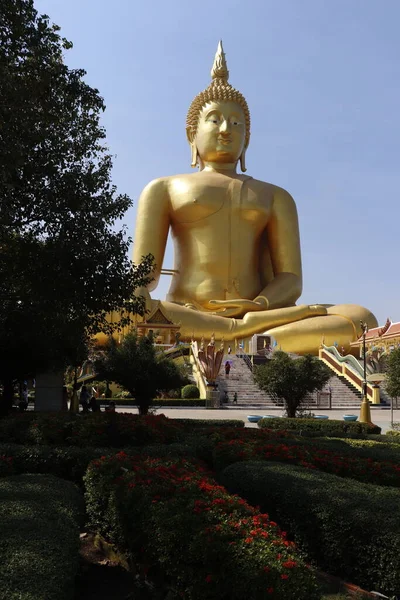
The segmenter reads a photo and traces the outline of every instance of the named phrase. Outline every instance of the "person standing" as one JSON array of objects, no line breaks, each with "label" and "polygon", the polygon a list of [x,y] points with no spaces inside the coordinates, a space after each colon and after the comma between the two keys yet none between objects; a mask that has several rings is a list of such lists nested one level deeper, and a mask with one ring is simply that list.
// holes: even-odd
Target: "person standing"
[{"label": "person standing", "polygon": [[226,377],[229,377],[230,369],[231,367],[229,362],[228,360],[225,364],[225,371]]},{"label": "person standing", "polygon": [[82,406],[82,410],[84,413],[88,412],[89,408],[88,403],[89,397],[89,393],[87,389],[86,385],[82,385],[82,387],[80,393],[80,403]]},{"label": "person standing", "polygon": [[228,349],[228,355],[232,354],[231,353],[231,347],[229,344]]}]

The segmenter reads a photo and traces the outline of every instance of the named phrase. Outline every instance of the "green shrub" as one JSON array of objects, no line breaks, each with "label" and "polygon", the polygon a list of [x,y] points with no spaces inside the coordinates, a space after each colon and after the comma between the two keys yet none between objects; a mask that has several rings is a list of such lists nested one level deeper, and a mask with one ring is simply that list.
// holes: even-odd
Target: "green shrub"
[{"label": "green shrub", "polygon": [[344,477],[380,485],[400,487],[400,471],[397,460],[393,462],[386,460],[374,460],[370,458],[360,457],[350,452],[345,453],[332,449],[327,449],[324,444],[306,443],[302,440],[266,439],[262,440],[250,439],[242,439],[239,435],[234,439],[222,440],[214,445],[213,456],[213,464],[216,471],[221,470],[230,464],[240,461],[254,460],[275,461],[301,465],[310,469],[316,469]]},{"label": "green shrub", "polygon": [[[90,462],[103,456],[115,455],[116,449],[110,448],[89,448],[37,446],[29,446],[14,444],[0,444],[0,477],[28,473],[48,474],[75,482],[80,485]],[[185,443],[162,444],[139,447],[129,447],[125,449],[127,455],[192,457],[207,458],[211,455],[210,442],[200,436],[191,436]]]},{"label": "green shrub", "polygon": [[184,386],[181,391],[181,395],[183,399],[191,399],[200,398],[200,392],[197,386],[192,384],[191,384]]},{"label": "green shrub", "polygon": [[349,422],[337,420],[329,420],[303,418],[299,419],[295,418],[270,418],[266,419],[261,419],[257,424],[261,428],[275,429],[293,431],[305,431],[318,432],[319,435],[331,436],[340,433],[373,434],[380,434],[382,429],[377,426],[365,423],[355,422]]},{"label": "green shrub", "polygon": [[[205,407],[206,402],[205,399],[195,398],[179,398],[169,397],[167,398],[157,398],[152,401],[152,407],[176,407],[174,406],[185,407],[190,406]],[[99,399],[99,403],[102,408],[108,406],[111,401],[115,402],[116,405],[120,407],[137,406],[136,400],[132,398],[125,398],[115,397],[108,399]],[[179,391],[179,397],[180,395],[180,389]]]},{"label": "green shrub", "polygon": [[344,480],[336,476],[295,466],[261,462],[246,462],[232,465],[223,472],[221,480],[230,492],[237,493],[254,505],[259,505],[263,511],[268,511],[282,525],[309,556],[323,569],[365,589],[374,589],[388,595],[400,593],[400,515],[399,511],[400,491],[392,488],[383,488],[350,480]]},{"label": "green shrub", "polygon": [[175,597],[181,597],[190,600],[242,600],[250,595],[253,600],[263,600],[270,595],[277,600],[315,600],[319,598],[313,573],[306,566],[293,545],[272,521],[238,497],[229,495],[224,488],[218,486],[200,464],[194,461],[178,460],[129,458],[122,452],[114,457],[95,461],[91,464],[85,477],[87,509],[91,524],[123,549],[127,549],[136,562],[145,567],[146,578],[151,581],[164,581]]},{"label": "green shrub", "polygon": [[204,408],[206,405],[206,400],[198,398],[180,398],[176,399],[172,398],[164,398],[160,399],[155,399],[153,402],[153,406],[157,408],[168,407],[200,407]]},{"label": "green shrub", "polygon": [[185,430],[200,429],[207,428],[205,429],[216,428],[244,428],[245,426],[244,421],[237,419],[188,419],[190,418],[185,419],[175,418],[173,422],[183,426]]},{"label": "green shrub", "polygon": [[78,569],[79,528],[83,515],[83,500],[81,495],[72,483],[46,475],[24,475],[0,479],[0,550],[1,554],[0,571],[0,597],[9,600],[67,600],[74,598],[74,582]]},{"label": "green shrub", "polygon": [[91,413],[83,415],[76,415],[69,413],[32,413],[14,415],[0,420],[0,439],[5,442],[33,445],[40,445],[110,447],[117,448],[155,443],[169,443],[178,441],[182,433],[182,429],[178,424],[162,415],[153,415],[141,416],[133,414],[115,413]]},{"label": "green shrub", "polygon": [[88,464],[93,460],[111,451],[110,449],[80,448],[74,447],[28,446],[20,444],[0,444],[0,478],[12,474],[33,473],[48,474],[75,482],[81,484],[83,476],[87,469]]},{"label": "green shrub", "polygon": [[400,437],[400,431],[398,430],[390,430],[386,432],[386,435],[394,437]]}]

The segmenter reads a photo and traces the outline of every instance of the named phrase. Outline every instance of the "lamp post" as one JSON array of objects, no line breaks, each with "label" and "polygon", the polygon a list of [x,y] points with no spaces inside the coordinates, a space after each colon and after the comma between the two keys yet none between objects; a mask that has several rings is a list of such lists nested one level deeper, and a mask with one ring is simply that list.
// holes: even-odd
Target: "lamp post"
[{"label": "lamp post", "polygon": [[366,322],[360,321],[361,328],[362,332],[363,342],[363,397],[360,412],[360,422],[367,423],[371,423],[371,415],[370,406],[367,395],[367,386],[366,363],[366,334],[368,331],[368,326]]}]

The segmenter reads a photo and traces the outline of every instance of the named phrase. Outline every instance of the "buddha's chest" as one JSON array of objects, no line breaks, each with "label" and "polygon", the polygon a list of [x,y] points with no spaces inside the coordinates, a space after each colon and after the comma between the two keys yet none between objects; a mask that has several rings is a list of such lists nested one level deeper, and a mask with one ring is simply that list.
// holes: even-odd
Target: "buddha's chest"
[{"label": "buddha's chest", "polygon": [[202,222],[206,220],[214,224],[222,223],[227,219],[239,222],[257,224],[257,227],[265,227],[269,215],[271,203],[266,193],[265,196],[252,179],[244,180],[210,181],[205,182],[181,179],[176,179],[171,186],[170,191],[171,222],[176,224],[192,226],[197,222]]}]

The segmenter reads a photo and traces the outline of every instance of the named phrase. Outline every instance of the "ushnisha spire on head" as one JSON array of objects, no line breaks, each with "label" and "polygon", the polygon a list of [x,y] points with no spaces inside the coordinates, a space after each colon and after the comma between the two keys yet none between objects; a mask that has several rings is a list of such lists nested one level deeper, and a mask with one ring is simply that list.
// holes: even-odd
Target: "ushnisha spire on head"
[{"label": "ushnisha spire on head", "polygon": [[245,145],[245,149],[241,158],[242,171],[246,170],[245,169],[244,153],[248,146],[250,139],[250,115],[247,103],[243,95],[228,82],[229,74],[225,54],[223,50],[222,41],[219,41],[217,50],[211,72],[212,81],[209,86],[195,97],[191,104],[187,115],[186,126],[187,138],[192,147],[192,165],[194,168],[197,164],[197,152],[195,152],[194,141],[197,131],[200,113],[204,106],[208,103],[214,101],[232,101],[237,103],[243,110],[245,117],[245,126],[246,130]]},{"label": "ushnisha spire on head", "polygon": [[229,77],[229,72],[226,61],[225,54],[223,50],[222,40],[220,40],[218,44],[217,52],[216,52],[213,65],[211,71],[211,76],[212,80],[219,79],[224,80],[227,84]]}]

